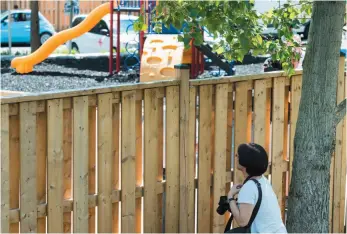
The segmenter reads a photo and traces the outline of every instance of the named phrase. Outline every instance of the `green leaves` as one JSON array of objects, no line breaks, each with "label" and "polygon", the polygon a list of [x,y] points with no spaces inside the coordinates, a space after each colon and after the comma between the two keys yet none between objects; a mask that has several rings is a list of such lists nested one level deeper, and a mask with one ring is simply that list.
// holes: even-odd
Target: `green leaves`
[{"label": "green leaves", "polygon": [[[167,26],[172,25],[179,30],[186,23],[183,34],[178,37],[179,41],[183,42],[186,48],[190,48],[189,44],[194,37],[194,45],[199,45],[204,42],[201,34],[200,27],[205,27],[209,33],[219,38],[218,43],[213,46],[215,52],[222,54],[229,59],[234,59],[239,61],[243,60],[244,55],[251,51],[254,55],[270,53],[274,59],[280,59],[289,75],[293,70],[292,59],[298,56],[294,51],[293,46],[298,46],[292,41],[293,34],[290,30],[290,27],[299,25],[300,19],[310,15],[312,11],[312,2],[300,0],[300,4],[289,1],[280,8],[275,8],[262,14],[258,14],[253,7],[254,0],[246,1],[236,1],[216,0],[198,1],[178,0],[176,1],[159,1],[152,18],[156,23],[154,29],[160,31],[162,23]],[[277,29],[279,38],[284,37],[287,42],[292,44],[292,47],[280,40],[268,41],[264,41],[261,35],[262,29],[261,23],[264,26],[271,24]],[[145,22],[139,23],[136,22],[134,26],[135,30],[144,30],[146,26]],[[144,21],[140,16],[140,21]]]}]

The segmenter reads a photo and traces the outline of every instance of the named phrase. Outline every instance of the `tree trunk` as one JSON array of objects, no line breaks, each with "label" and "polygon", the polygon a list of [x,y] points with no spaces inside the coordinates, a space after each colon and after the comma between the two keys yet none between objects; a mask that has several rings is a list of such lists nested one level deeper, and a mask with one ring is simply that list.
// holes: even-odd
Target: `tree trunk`
[{"label": "tree trunk", "polygon": [[339,53],[341,45],[342,33],[345,11],[345,1],[314,1],[312,19],[310,27],[307,50],[303,65],[302,95],[294,141],[294,157],[292,179],[289,196],[287,228],[289,232],[306,233],[329,233],[329,212],[330,170],[331,158],[335,144],[336,120],[336,101],[338,73]]},{"label": "tree trunk", "polygon": [[39,15],[38,17],[39,8],[38,1],[32,1],[30,2],[31,14],[31,30],[30,34],[31,50],[32,53],[37,50],[40,46],[41,42],[40,44],[39,25]]}]

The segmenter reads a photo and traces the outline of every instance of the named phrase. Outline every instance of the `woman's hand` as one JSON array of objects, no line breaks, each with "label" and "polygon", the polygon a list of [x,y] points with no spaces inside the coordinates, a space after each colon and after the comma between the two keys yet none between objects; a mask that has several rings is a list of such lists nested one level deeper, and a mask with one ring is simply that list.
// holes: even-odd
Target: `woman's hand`
[{"label": "woman's hand", "polygon": [[228,195],[228,199],[232,198],[233,197],[237,194],[238,194],[241,188],[242,188],[242,184],[237,184],[239,185],[233,185],[233,186],[229,192]]}]

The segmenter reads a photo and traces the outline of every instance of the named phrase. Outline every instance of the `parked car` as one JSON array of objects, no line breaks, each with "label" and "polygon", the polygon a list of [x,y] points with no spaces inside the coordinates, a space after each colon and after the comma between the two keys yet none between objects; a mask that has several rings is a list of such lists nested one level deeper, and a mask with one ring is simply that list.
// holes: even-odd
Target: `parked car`
[{"label": "parked car", "polygon": [[[11,10],[11,40],[12,44],[30,44],[31,14],[31,10]],[[40,41],[42,45],[47,40],[56,33],[54,28],[52,24],[39,12],[39,25]],[[9,10],[1,14],[1,44],[8,44],[9,40],[8,36]]]},{"label": "parked car", "polygon": [[[104,53],[109,51],[110,41],[110,15],[107,15],[97,24],[88,32],[72,40],[72,49],[79,53]],[[137,16],[125,15],[121,15],[120,20],[120,41],[121,51],[126,50],[131,53],[138,49],[139,43],[139,34],[133,30],[133,22],[139,18]],[[118,16],[114,15],[113,30],[113,49],[116,50],[117,42],[117,17]],[[79,15],[74,17],[72,25],[73,27],[81,23],[88,15]]]},{"label": "parked car", "polygon": [[[293,32],[301,36],[302,39],[306,40],[308,37],[309,30],[310,24],[310,20],[308,20],[304,23],[299,25],[298,27],[294,28],[293,27]],[[264,29],[262,32],[263,37],[266,38],[270,38],[277,39],[278,37],[277,29],[271,24],[268,24]]]}]

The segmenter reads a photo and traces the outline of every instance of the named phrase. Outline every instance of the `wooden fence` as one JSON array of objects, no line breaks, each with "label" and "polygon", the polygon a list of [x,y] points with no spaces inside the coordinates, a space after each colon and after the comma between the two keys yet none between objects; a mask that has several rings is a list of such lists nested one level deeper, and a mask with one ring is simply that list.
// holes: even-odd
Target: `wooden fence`
[{"label": "wooden fence", "polygon": [[[293,158],[293,142],[301,91],[301,71],[289,79],[280,72],[249,76],[202,80],[188,80],[189,70],[183,67],[176,70],[178,80],[126,85],[84,90],[3,98],[1,108],[1,221],[3,233],[10,232],[113,232],[131,233],[136,232],[223,232],[227,217],[216,214],[219,197],[227,193],[232,183],[239,183],[243,181],[241,173],[234,169],[234,153],[240,143],[253,141],[263,145],[269,154],[271,161],[267,175],[271,182],[285,219],[285,204]],[[346,172],[346,136],[342,122],[337,129],[337,143],[332,165],[331,230],[335,232],[343,232],[344,225]],[[344,72],[339,76],[338,93],[339,101],[346,96]]]}]

